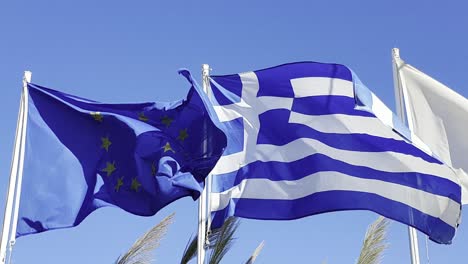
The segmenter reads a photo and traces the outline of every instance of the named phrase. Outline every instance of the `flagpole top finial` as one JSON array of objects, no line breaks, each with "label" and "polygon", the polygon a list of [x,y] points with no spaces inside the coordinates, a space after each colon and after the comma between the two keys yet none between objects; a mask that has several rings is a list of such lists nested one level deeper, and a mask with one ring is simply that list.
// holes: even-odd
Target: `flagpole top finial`
[{"label": "flagpole top finial", "polygon": [[202,75],[204,78],[209,76],[210,74],[210,70],[211,70],[209,65],[207,64],[202,64]]},{"label": "flagpole top finial", "polygon": [[24,71],[24,75],[23,78],[25,82],[30,83],[31,81],[32,72],[30,71]]}]

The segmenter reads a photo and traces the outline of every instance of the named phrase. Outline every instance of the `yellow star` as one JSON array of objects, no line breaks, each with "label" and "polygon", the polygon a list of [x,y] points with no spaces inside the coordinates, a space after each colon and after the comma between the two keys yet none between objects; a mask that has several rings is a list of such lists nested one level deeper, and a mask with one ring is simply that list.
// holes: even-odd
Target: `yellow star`
[{"label": "yellow star", "polygon": [[140,112],[138,115],[138,119],[144,122],[147,122],[149,120],[148,117],[145,116],[144,112]]},{"label": "yellow star", "polygon": [[123,184],[123,179],[124,177],[123,176],[119,178],[118,177],[117,182],[114,188],[116,192],[119,192],[120,188],[124,183]]},{"label": "yellow star", "polygon": [[176,138],[183,142],[188,136],[187,129],[184,129],[179,131],[179,136]]},{"label": "yellow star", "polygon": [[99,112],[90,112],[90,113],[94,119],[94,120],[98,122],[102,122],[103,121],[103,117],[101,113]]},{"label": "yellow star", "polygon": [[156,170],[155,161],[153,161],[153,163],[151,165],[151,175],[154,176],[156,175]]},{"label": "yellow star", "polygon": [[162,123],[167,127],[169,127],[173,121],[173,120],[166,115],[167,116],[164,116],[161,120]]},{"label": "yellow star", "polygon": [[167,142],[163,148],[164,148],[164,153],[168,151],[172,151],[174,154],[175,152],[171,147],[171,146],[169,142]]},{"label": "yellow star", "polygon": [[107,172],[107,176],[109,176],[116,170],[115,163],[116,162],[109,163],[111,162],[106,162],[106,167],[100,171]]},{"label": "yellow star", "polygon": [[133,178],[132,181],[131,186],[131,190],[136,191],[134,192],[138,192],[141,185],[136,178]]},{"label": "yellow star", "polygon": [[101,148],[105,149],[108,153],[109,148],[112,143],[109,139],[109,137],[102,137],[101,139],[102,143]]}]

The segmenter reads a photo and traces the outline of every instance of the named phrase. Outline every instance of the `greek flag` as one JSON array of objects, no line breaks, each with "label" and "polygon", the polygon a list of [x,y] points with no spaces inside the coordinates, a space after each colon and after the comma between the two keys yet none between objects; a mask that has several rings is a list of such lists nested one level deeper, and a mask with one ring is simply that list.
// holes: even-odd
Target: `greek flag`
[{"label": "greek flag", "polygon": [[326,212],[348,210],[370,210],[386,217],[414,227],[426,234],[435,242],[449,244],[459,223],[461,208],[461,189],[454,171],[434,157],[428,148],[401,125],[387,107],[360,82],[350,69],[343,65],[308,62],[300,62],[246,73],[211,77],[209,94],[204,94],[197,88],[202,96],[214,122],[227,136],[227,146],[222,156],[212,171],[211,210],[213,217],[212,227],[220,226],[227,217],[232,216],[256,219],[275,220],[289,220]]}]

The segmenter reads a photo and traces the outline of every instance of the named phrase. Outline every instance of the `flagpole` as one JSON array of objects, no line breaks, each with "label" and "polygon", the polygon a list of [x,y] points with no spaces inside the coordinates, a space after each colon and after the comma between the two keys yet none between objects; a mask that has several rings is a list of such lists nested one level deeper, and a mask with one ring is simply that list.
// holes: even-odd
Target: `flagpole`
[{"label": "flagpole", "polygon": [[[24,161],[26,141],[27,126],[28,120],[28,108],[29,94],[27,85],[31,82],[32,73],[29,71],[25,71],[23,79],[23,100],[24,104],[23,109],[23,122],[21,134],[21,141],[19,161],[19,165],[17,179],[15,194],[14,204],[12,225],[10,234],[9,251],[9,261],[12,254],[12,250],[14,245],[16,241],[16,233],[18,218],[21,192],[24,165]],[[10,261],[7,262],[10,263]]]},{"label": "flagpole", "polygon": [[[211,232],[211,209],[210,211],[211,205],[210,197],[212,185],[212,175],[213,174],[209,173],[206,179],[206,187],[205,185],[206,193],[206,214],[207,218],[206,223],[206,230],[205,245],[209,246],[209,238],[208,236]],[[205,92],[209,97],[211,89],[209,78],[211,69],[210,69],[209,65],[205,64],[204,65],[203,71],[206,72],[202,75],[206,78],[203,79],[204,90]],[[209,131],[207,131],[207,138],[211,140],[211,134],[210,136]],[[207,140],[208,146],[212,144],[209,140]]]},{"label": "flagpole", "polygon": [[[24,86],[20,101],[20,106],[18,115],[16,131],[11,164],[9,182],[6,201],[2,231],[2,235],[0,243],[0,263],[5,264],[6,258],[6,253],[8,241],[8,237],[12,223],[13,207],[15,191],[17,183],[18,167],[20,156],[20,147],[24,133],[25,129],[23,126],[28,113],[25,111],[26,103],[25,101]],[[24,78],[27,78],[26,72]]]},{"label": "flagpole", "polygon": [[[200,196],[199,201],[198,231],[197,264],[205,264],[205,256],[206,252],[205,248],[206,242],[207,206],[207,201],[209,193],[209,186],[211,182],[207,179],[205,182],[205,186]],[[209,77],[209,64],[202,64],[202,73],[203,89],[205,93],[208,93]],[[208,137],[204,140],[203,150],[206,156],[208,150]],[[207,126],[206,128],[206,122],[204,126],[206,132]]]},{"label": "flagpole", "polygon": [[5,264],[6,258],[7,241],[9,232],[11,225],[11,221],[13,202],[14,188],[15,190],[17,171],[18,167],[20,140],[20,134],[22,129],[23,109],[23,95],[21,95],[20,104],[20,108],[18,116],[17,125],[15,136],[15,140],[10,171],[9,186],[7,192],[6,204],[5,207],[2,234],[0,245],[0,263]]},{"label": "flagpole", "polygon": [[[394,82],[395,98],[397,109],[397,113],[402,122],[407,121],[408,127],[412,134],[414,126],[410,111],[409,106],[405,104],[403,99],[407,96],[407,89],[405,80],[403,78],[399,78],[399,68],[400,66],[399,61],[400,57],[398,48],[392,48],[393,68],[393,76]],[[418,244],[417,232],[415,228],[408,226],[408,232],[410,245],[411,263],[414,264],[420,264]]]}]

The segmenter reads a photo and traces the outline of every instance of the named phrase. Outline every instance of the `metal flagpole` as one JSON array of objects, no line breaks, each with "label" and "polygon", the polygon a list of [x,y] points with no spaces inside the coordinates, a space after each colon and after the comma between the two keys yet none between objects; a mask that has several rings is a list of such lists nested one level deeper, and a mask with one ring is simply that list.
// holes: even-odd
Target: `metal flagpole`
[{"label": "metal flagpole", "polygon": [[[409,106],[405,104],[403,98],[407,97],[407,89],[405,80],[403,78],[399,78],[400,75],[399,68],[401,66],[399,62],[400,59],[399,50],[398,48],[392,48],[393,66],[393,74],[395,95],[395,99],[397,107],[397,113],[399,117],[403,122],[407,121],[408,127],[411,132],[413,131],[414,125],[410,112]],[[411,262],[413,264],[420,264],[418,244],[417,232],[415,228],[408,226],[408,230],[410,246]]]},{"label": "metal flagpole", "polygon": [[2,232],[2,236],[0,244],[0,263],[4,264],[6,260],[6,256],[7,242],[9,232],[11,225],[11,219],[13,203],[13,198],[16,180],[18,165],[20,141],[20,134],[22,129],[23,109],[24,102],[23,101],[23,95],[21,95],[20,104],[20,108],[18,116],[17,126],[16,130],[14,146],[10,171],[9,186],[7,191],[7,195],[5,208]]},{"label": "metal flagpole", "polygon": [[[3,226],[2,231],[2,235],[0,243],[0,263],[5,264],[6,258],[6,252],[8,241],[8,236],[10,232],[12,214],[14,199],[15,190],[17,182],[18,167],[18,163],[20,158],[20,146],[25,129],[23,126],[28,113],[25,111],[26,103],[25,95],[23,90],[20,101],[20,107],[17,122],[17,126],[15,136],[14,148],[13,149],[11,166],[10,173],[9,184],[5,208]],[[25,77],[26,79],[26,72]]]},{"label": "metal flagpole", "polygon": [[[206,251],[205,248],[206,242],[207,206],[207,201],[209,193],[208,189],[210,184],[210,180],[205,180],[205,187],[202,192],[199,199],[198,222],[198,231],[197,264],[205,264],[205,255]],[[202,73],[203,89],[205,93],[208,93],[209,77],[209,65],[203,63],[202,68]],[[208,151],[208,136],[204,142],[203,150],[206,155]],[[206,130],[206,123],[205,125],[205,132]]]},{"label": "metal flagpole", "polygon": [[21,137],[21,141],[19,161],[19,165],[17,179],[15,194],[14,202],[13,217],[11,227],[9,247],[9,259],[8,263],[10,263],[12,252],[13,247],[16,241],[16,233],[18,217],[22,183],[24,163],[25,150],[26,140],[27,127],[28,117],[28,108],[29,94],[27,85],[31,82],[31,78],[32,74],[30,71],[25,71],[23,79],[23,100],[24,104],[23,109],[24,109],[23,114]]},{"label": "metal flagpole", "polygon": [[[211,205],[210,197],[212,185],[212,175],[211,173],[207,175],[206,181],[206,185],[205,187],[207,195],[206,202],[206,213],[207,219],[206,230],[205,245],[209,246],[209,238],[208,236],[211,232],[211,209],[210,211]],[[203,74],[205,78],[203,80],[203,88],[206,94],[209,96],[211,90],[209,78],[211,68],[206,64],[203,65],[203,70],[205,73]],[[208,139],[210,139],[210,135],[208,130],[207,135]],[[210,140],[207,140],[208,145],[212,144]]]}]

